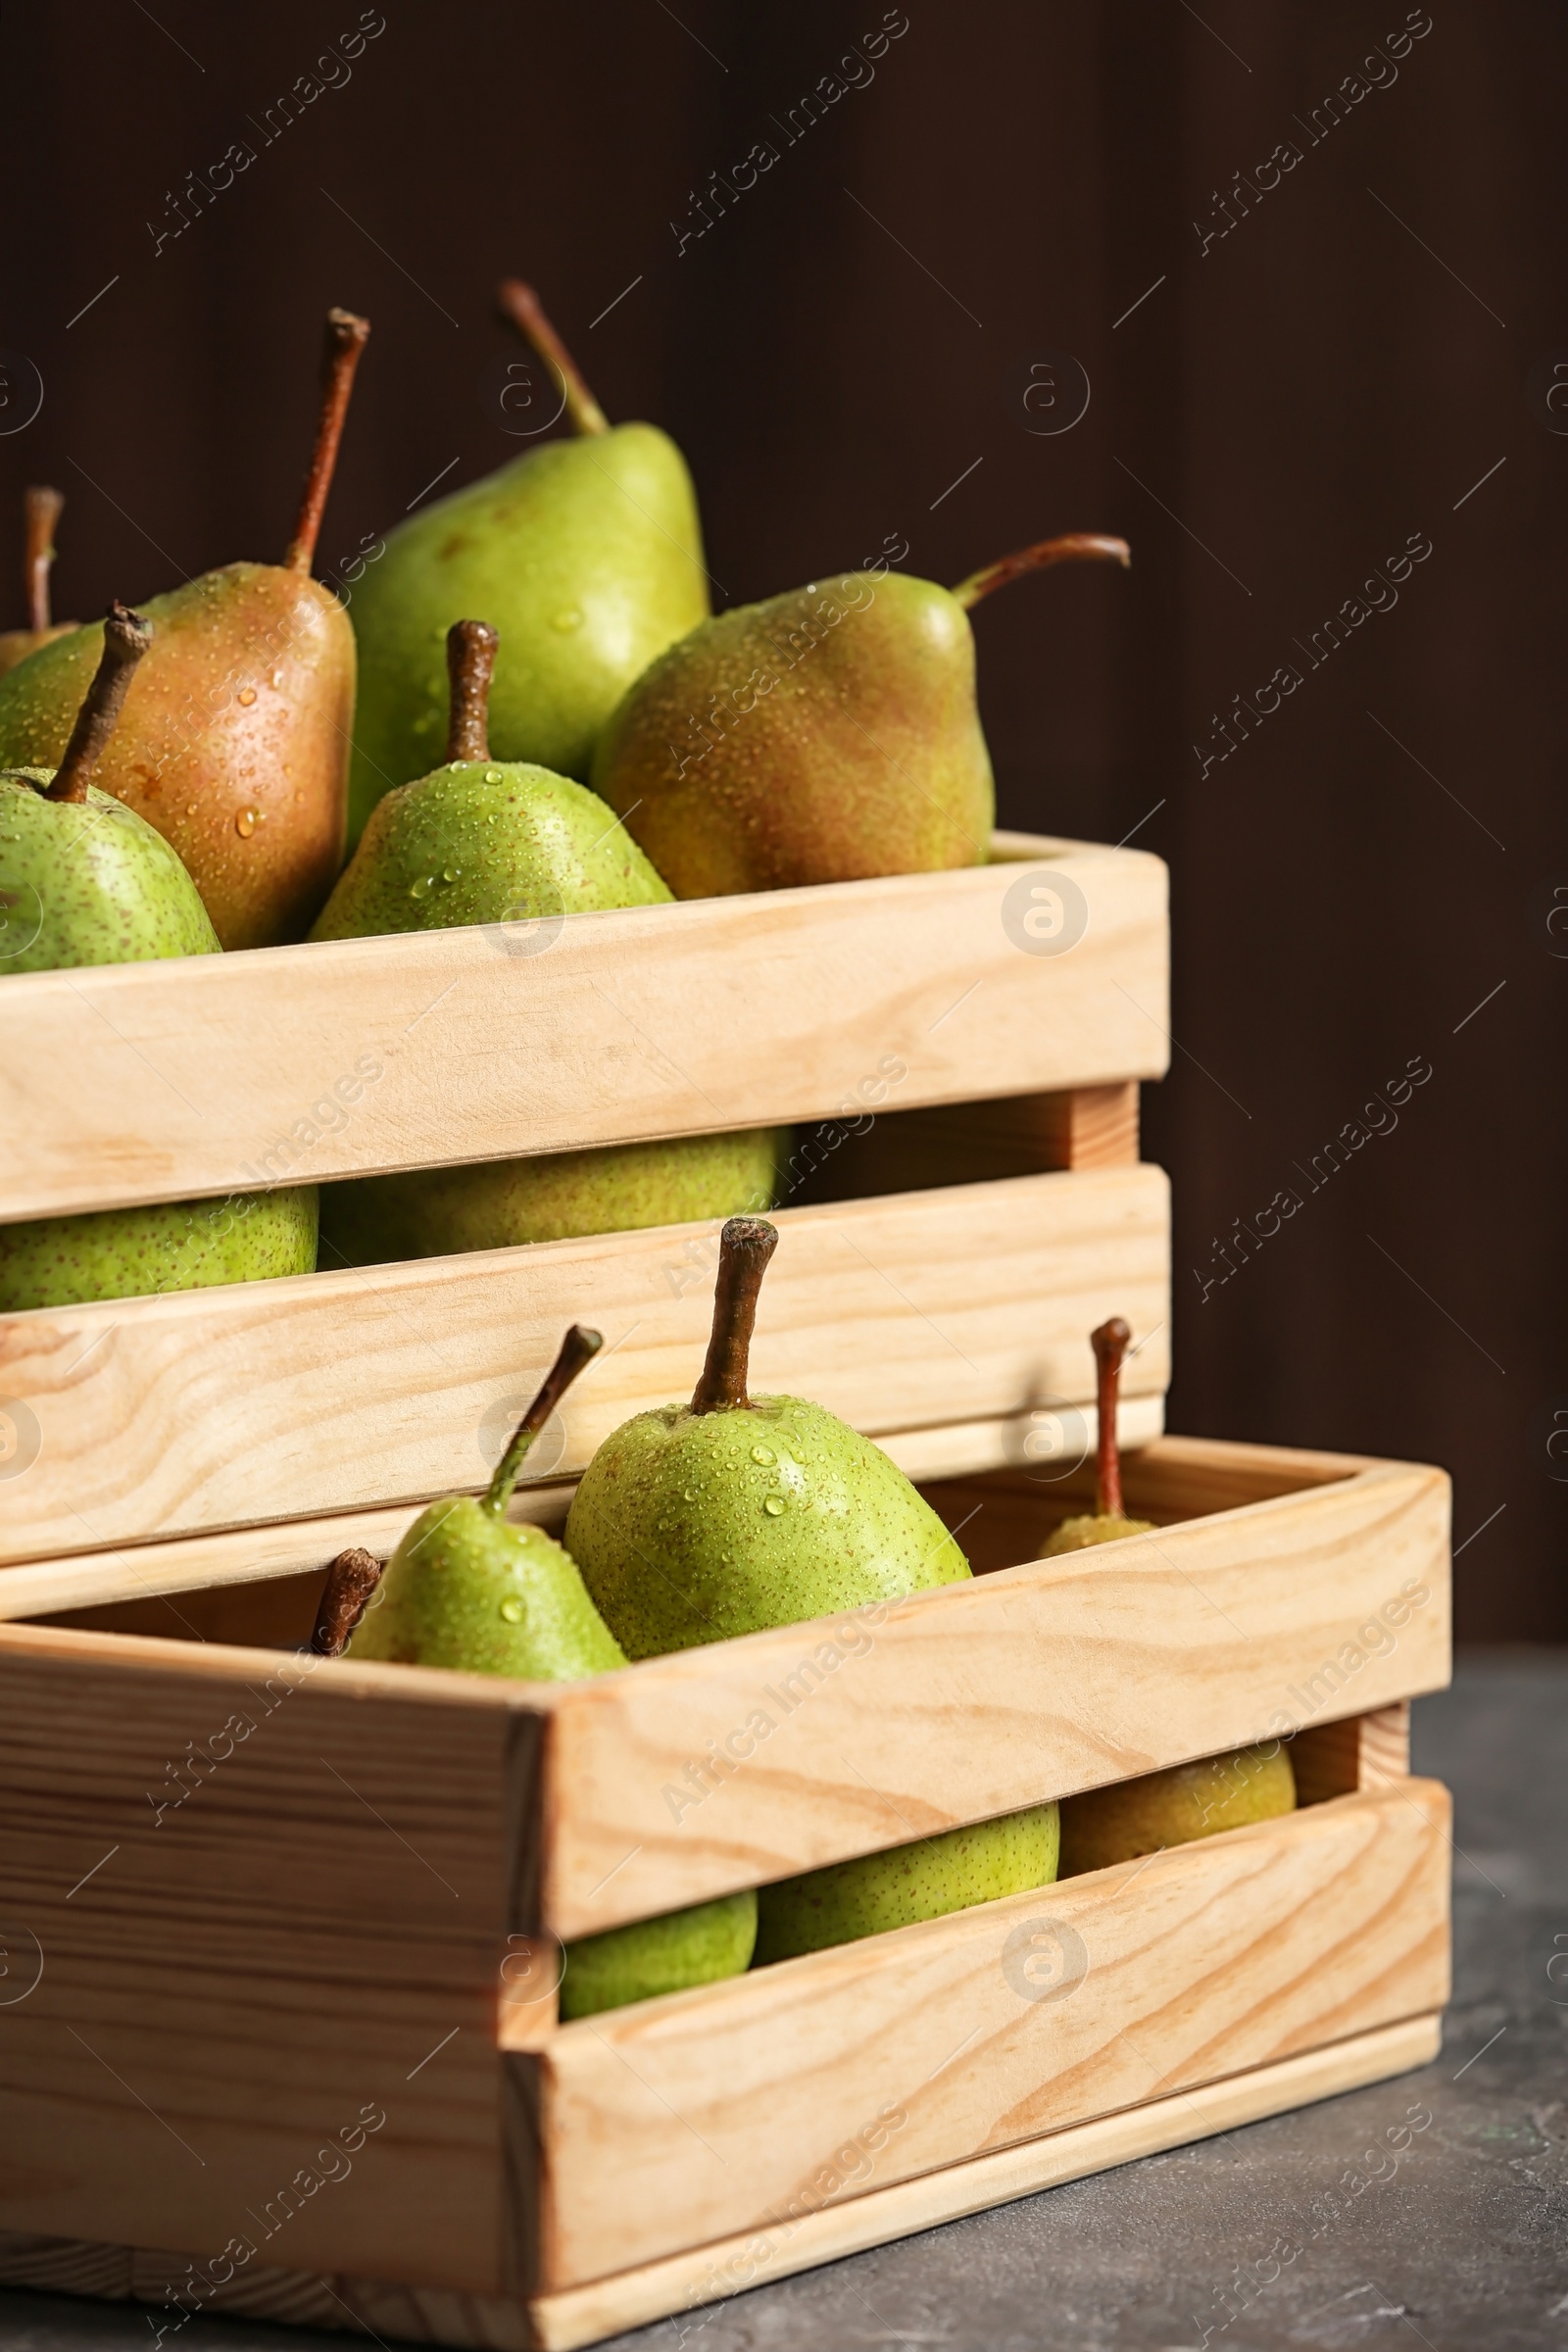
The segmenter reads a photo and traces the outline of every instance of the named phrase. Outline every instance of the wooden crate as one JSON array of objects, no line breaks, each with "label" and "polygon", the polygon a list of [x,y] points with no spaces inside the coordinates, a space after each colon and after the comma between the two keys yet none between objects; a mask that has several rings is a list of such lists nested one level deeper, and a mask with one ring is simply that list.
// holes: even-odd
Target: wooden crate
[{"label": "wooden crate", "polygon": [[[1137,1160],[1137,1082],[1166,1066],[1164,868],[1142,854],[999,835],[996,864],[968,871],[569,919],[550,938],[471,931],[13,980],[0,1084],[8,1201],[35,1214],[743,1125],[835,1119],[857,1128],[784,1209],[754,1359],[756,1386],[809,1394],[881,1441],[962,1534],[975,1582],[641,1665],[583,1685],[536,1686],[301,1655],[327,1558],[350,1542],[387,1550],[430,1494],[484,1484],[488,1443],[577,1318],[607,1335],[517,1511],[557,1527],[594,1446],[626,1414],[689,1390],[707,1334],[714,1231],[681,1227],[0,1320],[0,1401],[32,1417],[27,1464],[0,1484],[0,2278],[464,2344],[568,2346],[1065,2179],[1421,2063],[1434,2046],[1446,1968],[1445,1792],[1407,1778],[1406,1702],[1448,1673],[1447,1482],[1420,1466],[1168,1438],[1169,1208],[1164,1177]],[[1281,1733],[1291,1737],[1303,1809],[1295,1816],[625,2011],[562,2026],[554,2002],[562,1939]],[[1093,1324],[1115,1311],[1135,1328],[1121,1413],[1130,1504],[1155,1531],[1102,1553],[1040,1561],[1043,1537],[1091,1491]],[[1073,916],[1065,952],[1041,954],[1019,918],[1037,883]]]}]

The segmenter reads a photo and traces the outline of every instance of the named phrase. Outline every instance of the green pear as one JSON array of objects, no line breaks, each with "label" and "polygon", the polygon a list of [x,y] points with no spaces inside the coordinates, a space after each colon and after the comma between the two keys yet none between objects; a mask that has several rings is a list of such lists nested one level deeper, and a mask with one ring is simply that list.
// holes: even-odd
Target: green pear
[{"label": "green pear", "polygon": [[627,691],[601,736],[591,771],[594,788],[620,813],[680,900],[979,864],[988,861],[995,809],[992,770],[976,706],[974,640],[967,610],[1004,581],[1061,560],[1092,558],[1130,561],[1125,541],[1076,534],[1041,543],[988,567],[952,590],[880,567],[840,576],[705,620],[658,657]]},{"label": "green pear", "polygon": [[1120,1371],[1132,1335],[1124,1318],[1112,1317],[1090,1334],[1098,1370],[1097,1511],[1064,1519],[1044,1545],[1040,1557],[1055,1557],[1126,1537],[1153,1532],[1154,1523],[1131,1518],[1124,1513],[1117,1425]]},{"label": "green pear", "polygon": [[779,1237],[764,1220],[741,1217],[723,1227],[712,1331],[704,1369],[689,1406],[674,1403],[637,1415],[606,1438],[583,1475],[568,1517],[564,1539],[602,1614],[630,1657],[641,1659],[967,1579],[969,1566],[942,1521],[886,1453],[824,1408],[798,1397],[747,1396],[748,1356],[760,1280]]},{"label": "green pear", "polygon": [[[317,940],[484,923],[500,926],[499,947],[526,955],[548,946],[564,912],[670,903],[666,886],[612,813],[582,785],[526,762],[493,760],[488,740],[489,697],[499,642],[495,629],[464,619],[447,631],[451,694],[446,765],[384,796],[373,809],[357,851],[312,932]],[[780,1138],[767,1130],[632,1145],[345,1182],[327,1193],[324,1231],[332,1250],[350,1263],[381,1262],[713,1217],[771,1202]]]},{"label": "green pear", "polygon": [[[115,603],[103,627],[100,658],[58,770],[27,768],[0,773],[0,972],[23,972],[219,953],[218,938],[193,882],[172,848],[135,811],[89,781],[108,747],[135,669],[154,638],[152,623]],[[314,1187],[61,1216],[0,1226],[0,1313],[311,1271],[315,1267],[317,1200]]]},{"label": "green pear", "polygon": [[393,531],[358,585],[352,613],[360,651],[360,694],[350,793],[350,840],[356,839],[383,792],[430,768],[441,742],[445,713],[439,649],[449,625],[466,612],[489,613],[501,629],[505,648],[496,685],[493,733],[497,757],[586,778],[597,734],[623,692],[652,658],[705,617],[710,609],[695,493],[681,453],[664,433],[644,422],[611,428],[528,287],[509,280],[502,302],[535,346],[564,397],[576,437],[527,450],[502,468],[424,509]]},{"label": "green pear", "polygon": [[[291,544],[281,564],[239,562],[206,573],[147,602],[157,639],[128,695],[123,722],[96,780],[164,834],[190,873],[224,949],[245,949],[300,940],[341,867],[355,690],[355,640],[345,606],[310,573],[355,370],[369,326],[352,314],[333,309],[326,321],[324,381],[314,453]],[[95,631],[75,628],[45,642],[0,679],[0,764],[52,763],[59,759],[99,653]]]},{"label": "green pear", "polygon": [[1058,1806],[1051,1801],[1007,1816],[928,1837],[894,1849],[829,1865],[760,1890],[759,1925],[754,1966],[763,1965],[1052,1884],[1057,1875],[1059,1836]]},{"label": "green pear", "polygon": [[1079,1794],[1062,1801],[1060,1873],[1063,1877],[1095,1870],[1214,1834],[1290,1813],[1298,1803],[1290,1755],[1278,1741],[1269,1742],[1198,1760]]},{"label": "green pear", "polygon": [[[321,1654],[502,1675],[536,1681],[574,1680],[623,1668],[626,1656],[599,1615],[567,1551],[537,1527],[510,1522],[506,1514],[527,1452],[570,1385],[603,1344],[599,1333],[573,1327],[481,1497],[447,1495],[428,1505],[406,1532],[383,1575],[373,1557],[360,1550],[341,1554],[330,1570],[310,1646]],[[560,2012],[569,2019],[743,1972],[756,1936],[756,1895],[750,1891],[602,1933],[566,1946]]]}]

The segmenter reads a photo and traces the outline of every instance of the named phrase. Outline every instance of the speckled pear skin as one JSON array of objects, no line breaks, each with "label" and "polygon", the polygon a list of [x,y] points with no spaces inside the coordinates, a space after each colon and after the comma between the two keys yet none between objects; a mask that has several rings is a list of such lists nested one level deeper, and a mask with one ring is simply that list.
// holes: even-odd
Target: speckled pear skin
[{"label": "speckled pear skin", "polygon": [[566,913],[670,903],[672,894],[611,809],[583,785],[529,762],[453,761],[386,795],[376,806],[353,858],[311,931],[313,940],[326,940],[502,922],[515,924],[518,948],[527,945],[530,919],[548,921]]},{"label": "speckled pear skin", "polygon": [[743,1973],[751,1963],[758,1931],[758,1896],[753,1889],[652,1920],[640,1922],[567,1944],[559,2010],[564,2022]]},{"label": "speckled pear skin", "polygon": [[772,1201],[786,1130],[763,1130],[629,1145],[340,1183],[324,1188],[322,1232],[337,1263],[367,1264],[522,1245],[765,1211]]},{"label": "speckled pear skin", "polygon": [[990,1821],[962,1827],[885,1851],[819,1869],[760,1889],[755,1965],[762,1965],[856,1939],[1051,1884],[1057,1878],[1059,1838],[1058,1806],[1052,1801]]},{"label": "speckled pear skin", "polygon": [[1116,1514],[1090,1513],[1067,1518],[1057,1527],[1044,1545],[1039,1556],[1045,1558],[1054,1557],[1133,1536],[1153,1532],[1154,1524]]},{"label": "speckled pear skin", "polygon": [[568,1680],[614,1670],[627,1660],[589,1598],[576,1566],[562,1545],[538,1528],[500,1518],[474,1498],[448,1496],[429,1505],[406,1532],[347,1646],[353,1657],[503,1675],[531,1680]]},{"label": "speckled pear skin", "polygon": [[[448,1496],[430,1504],[406,1532],[346,1648],[353,1658],[547,1681],[579,1679],[624,1667],[627,1658],[598,1613],[569,1553],[540,1528],[506,1520],[474,1498]],[[756,1929],[756,1896],[749,1892],[607,1932],[566,1946],[561,2014],[574,2018],[739,1973],[749,1964]]]},{"label": "speckled pear skin", "polygon": [[295,1187],[211,1200],[114,1209],[0,1226],[0,1314],[315,1272],[317,1261],[317,1187]]},{"label": "speckled pear skin", "polygon": [[[301,940],[337,875],[343,854],[349,741],[355,720],[355,640],[346,611],[320,583],[281,566],[240,563],[211,571],[137,608],[155,627],[154,641],[131,682],[114,738],[95,771],[101,787],[138,812],[170,842],[189,871],[225,950]],[[0,765],[58,765],[102,650],[102,626],[95,623],[55,639],[0,679]]]},{"label": "speckled pear skin", "polygon": [[43,796],[54,770],[29,768],[0,772],[0,974],[218,953],[220,944],[193,882],[173,851],[151,826],[110,795],[89,785],[85,802],[52,802]]},{"label": "speckled pear skin", "polygon": [[636,1415],[606,1438],[583,1475],[568,1517],[564,1539],[604,1618],[633,1660],[687,1648],[969,1578],[969,1565],[940,1519],[886,1453],[824,1408],[795,1397],[755,1397],[749,1406],[699,1414],[675,1403]]},{"label": "speckled pear skin", "polygon": [[353,839],[383,792],[430,769],[446,739],[447,686],[443,650],[447,627],[469,613],[483,615],[500,633],[500,652],[490,703],[490,747],[502,760],[529,761],[586,779],[595,741],[621,694],[657,654],[707,616],[710,607],[695,491],[676,444],[652,424],[628,423],[584,438],[551,440],[416,514],[391,533],[357,586],[352,611],[360,651],[360,690],[351,794]]},{"label": "speckled pear skin", "polygon": [[655,661],[627,693],[604,731],[591,770],[594,787],[625,820],[677,896],[682,900],[985,863],[996,810],[993,776],[976,708],[974,640],[966,612],[948,591],[926,580],[859,572],[836,577],[705,621]]},{"label": "speckled pear skin", "polygon": [[1063,1878],[1133,1859],[1156,1850],[1289,1813],[1298,1805],[1290,1753],[1278,1741],[1201,1759],[1063,1799],[1060,1871]]},{"label": "speckled pear skin", "polygon": [[0,678],[39,648],[73,631],[81,624],[74,622],[56,623],[44,630],[18,629],[0,632]]}]

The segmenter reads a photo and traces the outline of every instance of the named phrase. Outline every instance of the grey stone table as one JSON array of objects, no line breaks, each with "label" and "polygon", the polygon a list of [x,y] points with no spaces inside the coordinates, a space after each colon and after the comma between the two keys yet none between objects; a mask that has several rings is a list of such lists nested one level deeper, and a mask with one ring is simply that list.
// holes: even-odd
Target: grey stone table
[{"label": "grey stone table", "polygon": [[[1455,1791],[1455,1991],[1441,2060],[1419,2073],[1000,2208],[615,2340],[621,2352],[758,2352],[936,2346],[955,2352],[1179,2352],[1212,2343],[1227,2352],[1347,2352],[1424,2344],[1434,2352],[1523,2352],[1568,2344],[1568,1653],[1515,1652],[1467,1659],[1451,1690],[1416,1706],[1415,1769],[1446,1779]],[[144,2308],[0,2293],[0,2352],[148,2352],[152,2325]],[[339,2352],[357,2339],[206,2319],[181,2329],[180,2352]],[[1376,2180],[1362,2154],[1414,2106],[1432,2115],[1393,2173]]]}]

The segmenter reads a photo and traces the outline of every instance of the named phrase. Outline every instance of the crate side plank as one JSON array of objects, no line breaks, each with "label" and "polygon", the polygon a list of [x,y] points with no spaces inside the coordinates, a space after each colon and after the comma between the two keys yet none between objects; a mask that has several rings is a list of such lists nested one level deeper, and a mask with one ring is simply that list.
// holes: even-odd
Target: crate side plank
[{"label": "crate side plank", "polygon": [[[546,1923],[565,1937],[1183,1760],[1444,1686],[1449,1674],[1448,1481],[1423,1466],[1382,1465],[1353,1478],[1053,1561],[1037,1561],[876,1608],[644,1662],[634,1674],[561,1690],[551,1715],[557,1773],[572,1798],[554,1818]],[[1428,1597],[1401,1601],[1407,1583]]]},{"label": "crate side plank", "polygon": [[503,2274],[502,2090],[495,2051],[496,1970],[510,1919],[508,1789],[526,1786],[515,1709],[428,1702],[417,1689],[337,1687],[308,1659],[233,1653],[129,1665],[112,1640],[8,1628],[0,1660],[0,1853],[12,1972],[35,1953],[37,1981],[0,2013],[0,2218],[7,2229],[114,2237],[140,2246],[218,2253],[231,2236],[285,2245],[290,2259],[487,2291],[509,2282]]},{"label": "crate side plank", "polygon": [[[750,2232],[530,2302],[454,2294],[335,2273],[329,2277],[248,2265],[207,2289],[185,2286],[181,2307],[469,2348],[474,2352],[574,2352],[605,2337],[1045,2189],[1399,2075],[1429,2062],[1442,2046],[1440,2018],[1411,2019],[1055,2133],[811,2211],[786,2228]],[[123,2247],[0,2230],[0,2283],[115,2300],[164,2301],[169,2259]]]},{"label": "crate side plank", "polygon": [[1446,1996],[1447,1793],[1438,1783],[1415,1782],[1404,1791],[1356,1794],[1288,1817],[716,1985],[561,2029],[542,2057],[515,2062],[542,2067],[546,2288],[579,2283],[700,2239],[757,2228],[809,2206],[837,2151],[858,2143],[881,2179],[910,2178],[965,2154],[978,2154],[1441,2006]]},{"label": "crate side plank", "polygon": [[1167,1064],[1165,866],[1149,854],[1043,841],[1031,850],[1081,893],[1088,927],[1062,954],[1034,953],[1007,904],[1020,870],[1009,864],[562,918],[560,926],[478,927],[9,978],[7,1050],[0,1065],[0,1180],[9,1215],[25,1217],[478,1159],[833,1116],[870,1084],[900,1106],[1158,1076]]},{"label": "crate side plank", "polygon": [[[21,1315],[0,1321],[0,1388],[25,1402],[40,1432],[35,1459],[8,1483],[0,1557],[17,1560],[478,1488],[571,1321],[603,1329],[607,1349],[564,1406],[563,1451],[544,1470],[578,1473],[602,1439],[629,1414],[692,1391],[710,1324],[716,1227],[679,1226]],[[1161,1395],[1168,1380],[1169,1184],[1157,1167],[1046,1175],[779,1213],[780,1242],[753,1352],[754,1389],[809,1396],[873,1434],[1018,1412],[1043,1399],[1092,1396],[1091,1325],[1120,1311],[1147,1340],[1129,1372],[1128,1396]]]}]

